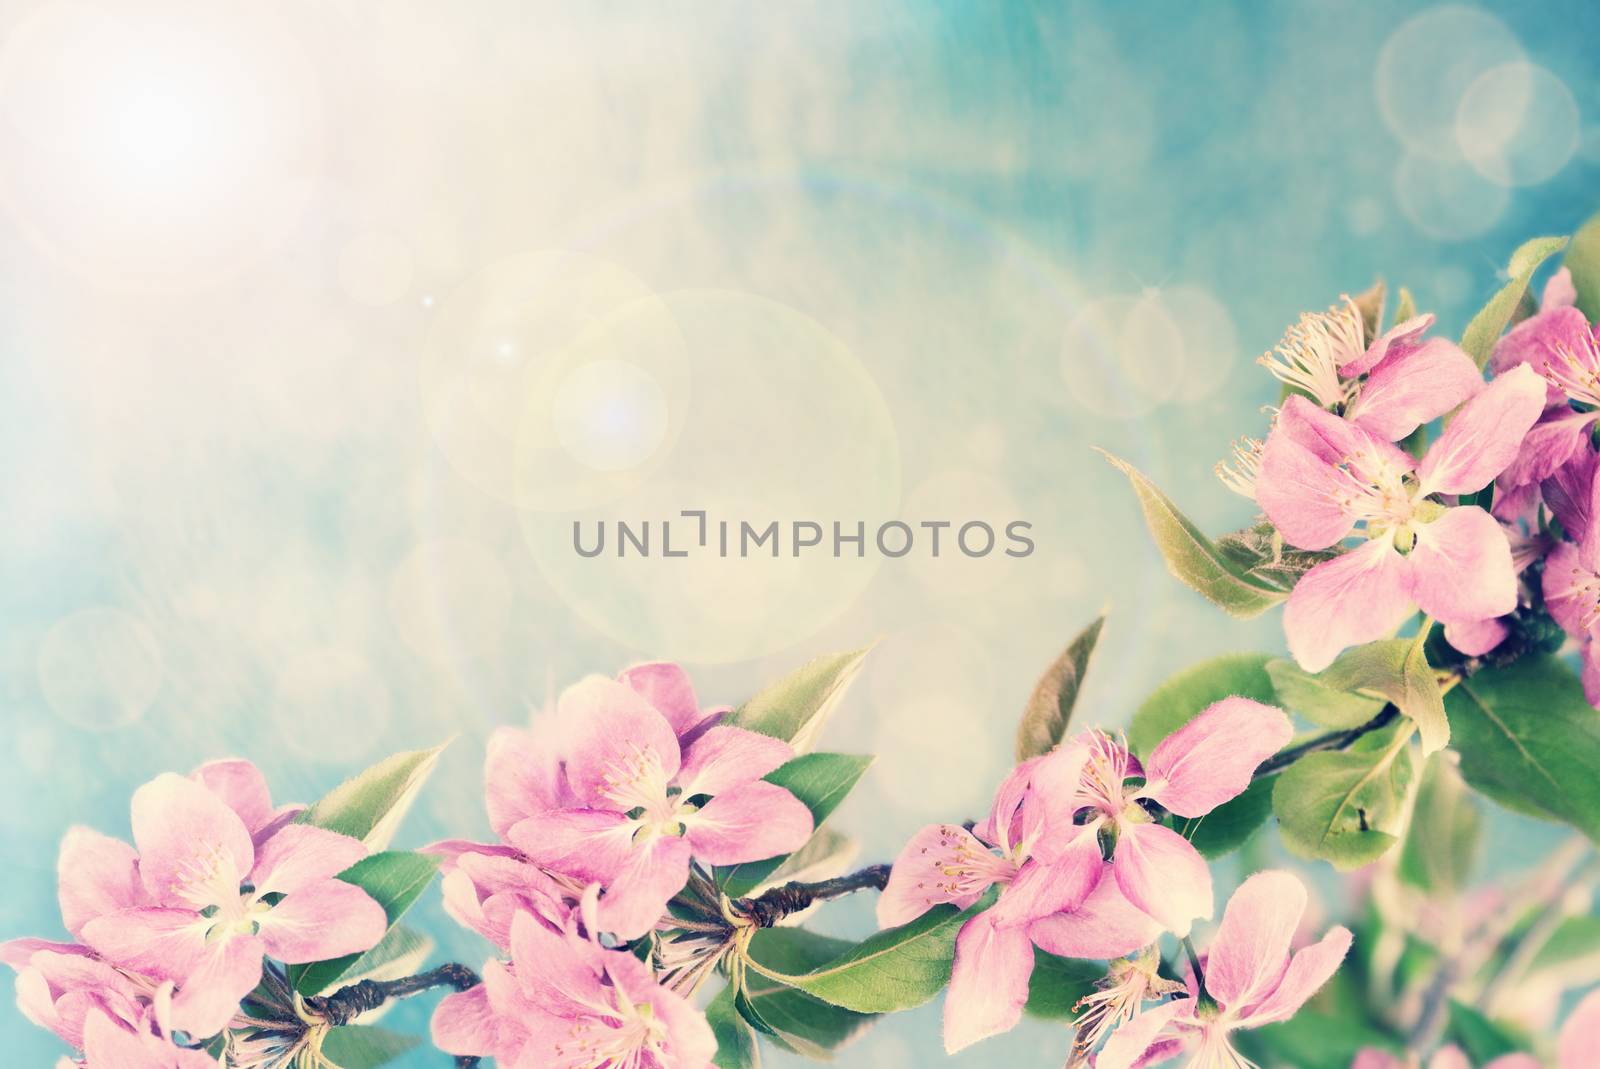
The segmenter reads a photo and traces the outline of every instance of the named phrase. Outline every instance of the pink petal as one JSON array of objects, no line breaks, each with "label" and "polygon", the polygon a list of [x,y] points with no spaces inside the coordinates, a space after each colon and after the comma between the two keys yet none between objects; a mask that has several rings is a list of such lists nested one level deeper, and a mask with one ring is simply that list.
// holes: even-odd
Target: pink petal
[{"label": "pink petal", "polygon": [[1421,426],[1449,412],[1484,388],[1483,376],[1472,359],[1451,341],[1436,337],[1402,357],[1388,359],[1378,365],[1363,385],[1348,417],[1360,428],[1388,441],[1399,441]]},{"label": "pink petal", "polygon": [[1239,1011],[1262,1000],[1275,989],[1288,966],[1291,943],[1306,906],[1307,894],[1303,883],[1291,873],[1280,871],[1264,871],[1251,876],[1232,894],[1205,963],[1205,989],[1227,1009]]},{"label": "pink petal", "polygon": [[1435,317],[1430,312],[1411,318],[1392,327],[1372,342],[1362,355],[1340,366],[1338,370],[1344,378],[1352,378],[1375,369],[1386,360],[1393,362],[1404,359],[1424,346],[1418,344],[1419,337],[1434,325]]},{"label": "pink petal", "polygon": [[206,934],[212,922],[191,910],[163,908],[132,908],[96,918],[85,924],[81,936],[87,944],[109,961],[155,978],[181,981],[195,968],[206,947]]},{"label": "pink petal", "polygon": [[[1294,442],[1327,464],[1336,465],[1346,458],[1362,452],[1373,437],[1345,420],[1326,411],[1302,396],[1293,395],[1286,399],[1273,426],[1273,431],[1283,438]],[[1387,443],[1382,443],[1387,449],[1394,449]]]},{"label": "pink petal", "polygon": [[1558,1036],[1558,1069],[1592,1069],[1594,1054],[1600,1051],[1600,988],[1589,993],[1570,1014]]},{"label": "pink petal", "polygon": [[262,940],[254,936],[234,935],[210,944],[195,969],[183,982],[172,1004],[172,1024],[175,1029],[186,1032],[197,1038],[209,1037],[221,1031],[238,1010],[240,1000],[261,981],[264,948]]},{"label": "pink petal", "polygon": [[95,1010],[89,1014],[84,1024],[84,1044],[87,1064],[95,1069],[102,1067],[120,1069],[171,1069],[171,1060],[162,1056],[159,1043],[154,1048],[128,1028],[111,1020],[106,1014]]},{"label": "pink petal", "polygon": [[152,899],[165,904],[181,904],[197,907],[223,904],[222,899],[235,890],[253,865],[254,851],[250,833],[236,813],[211,791],[192,780],[168,772],[137,789],[132,800],[132,827],[140,858],[140,876]]},{"label": "pink petal", "polygon": [[1544,1069],[1539,1060],[1531,1054],[1520,1052],[1514,1052],[1497,1057],[1484,1065],[1482,1069]]},{"label": "pink petal", "polygon": [[1249,786],[1256,767],[1290,742],[1294,728],[1284,711],[1243,697],[1231,697],[1212,704],[1158,745],[1145,765],[1147,783],[1140,793],[1182,817],[1199,817],[1241,793]]},{"label": "pink petal", "polygon": [[691,682],[686,672],[678,665],[667,662],[652,662],[633,666],[620,673],[618,678],[620,682],[641,696],[665,718],[677,735],[685,735],[704,718]]},{"label": "pink petal", "polygon": [[1214,908],[1211,875],[1205,861],[1189,842],[1172,830],[1157,824],[1125,824],[1121,828],[1112,863],[1112,869],[1119,887],[1130,903],[1148,914],[1180,938],[1187,935],[1195,919],[1211,917]]},{"label": "pink petal", "polygon": [[1349,478],[1333,464],[1319,457],[1289,435],[1286,429],[1287,408],[1266,441],[1256,487],[1257,501],[1287,542],[1302,549],[1319,550],[1335,545],[1351,532],[1355,523],[1344,502]]},{"label": "pink petal", "polygon": [[259,920],[259,934],[271,956],[286,963],[302,963],[327,960],[365,951],[376,945],[388,929],[388,920],[383,907],[362,889],[339,880],[327,879],[299,887],[287,894]]},{"label": "pink petal", "polygon": [[1241,1027],[1258,1027],[1265,1024],[1289,1019],[1334,975],[1347,953],[1352,941],[1352,933],[1346,928],[1336,925],[1318,942],[1294,953],[1285,972],[1276,987],[1263,1001],[1245,1009]]},{"label": "pink petal", "polygon": [[57,865],[60,910],[65,928],[76,936],[87,922],[96,917],[146,903],[146,893],[140,879],[137,854],[130,845],[82,826],[68,828],[62,842]]},{"label": "pink petal", "polygon": [[1114,878],[1103,878],[1077,909],[1034,921],[1028,928],[1030,937],[1043,950],[1063,957],[1087,959],[1109,959],[1122,956],[1155,942],[1164,930],[1159,923],[1127,901]]},{"label": "pink petal", "polygon": [[1581,679],[1586,699],[1590,705],[1600,709],[1600,647],[1592,638],[1583,644],[1581,664]]},{"label": "pink petal", "polygon": [[571,787],[580,804],[622,812],[653,803],[679,771],[681,756],[677,735],[664,716],[631,688],[594,675],[568,688],[559,699],[559,716],[573,728],[565,767]]},{"label": "pink petal", "polygon": [[1089,749],[1079,740],[1071,738],[1031,764],[1019,820],[1013,820],[1013,831],[1020,837],[1011,842],[1010,849],[1044,862],[1052,862],[1072,848],[1083,831],[1074,822],[1079,805],[1079,790],[1084,768],[1089,758]]},{"label": "pink petal", "polygon": [[607,971],[619,989],[630,999],[650,1006],[656,1019],[665,1025],[666,1033],[661,1061],[664,1065],[709,1066],[717,1051],[717,1041],[703,1013],[679,995],[657,984],[649,970],[641,963],[627,955],[610,955]]},{"label": "pink petal", "polygon": [[530,732],[522,729],[500,727],[491,734],[487,744],[484,775],[486,806],[491,826],[503,839],[511,827],[522,819],[570,804],[563,796],[559,761],[553,747],[544,744]]},{"label": "pink petal", "polygon": [[252,763],[243,759],[226,759],[206,763],[192,772],[192,778],[210,790],[234,811],[253,835],[273,819],[274,813],[269,788],[264,777]]},{"label": "pink petal", "polygon": [[1540,310],[1547,311],[1562,307],[1574,305],[1577,300],[1577,294],[1570,269],[1563,266],[1548,277],[1541,295]]},{"label": "pink petal", "polygon": [[[1005,864],[971,833],[955,824],[938,824],[923,827],[908,841],[893,864],[888,882],[878,899],[876,910],[880,928],[895,927],[909,922],[936,905],[949,903],[963,909],[972,905],[994,881],[988,874],[1005,872]],[[957,881],[948,871],[984,873],[986,878]]]},{"label": "pink petal", "polygon": [[1358,1052],[1349,1069],[1407,1069],[1405,1061],[1393,1053],[1373,1048],[1365,1048]]},{"label": "pink petal", "polygon": [[687,839],[674,837],[658,838],[634,851],[629,863],[608,886],[600,904],[598,921],[601,931],[609,932],[624,940],[637,938],[652,929],[664,913],[667,902],[687,884],[691,849]]},{"label": "pink petal", "polygon": [[88,957],[94,953],[86,946],[31,937],[22,937],[0,943],[0,962],[18,972],[29,966],[34,955],[42,951],[57,954],[70,954]]},{"label": "pink petal", "polygon": [[1133,1069],[1147,1063],[1145,1055],[1161,1041],[1162,1035],[1169,1034],[1169,1027],[1175,1019],[1192,1015],[1194,1011],[1193,999],[1175,999],[1144,1010],[1112,1033],[1094,1062],[1095,1069]]},{"label": "pink petal", "polygon": [[1493,650],[1509,635],[1509,628],[1503,619],[1494,618],[1480,621],[1451,623],[1445,626],[1445,636],[1451,647],[1468,656],[1481,656]]},{"label": "pink petal", "polygon": [[513,921],[511,948],[513,961],[519,963],[518,979],[525,994],[534,1002],[563,1017],[579,1017],[592,1014],[612,1003],[602,981],[600,951],[571,935],[554,932],[524,914]]},{"label": "pink petal", "polygon": [[1420,493],[1473,493],[1486,486],[1515,460],[1525,436],[1537,421],[1544,407],[1545,383],[1531,368],[1520,366],[1500,375],[1461,409],[1423,459],[1418,470]]},{"label": "pink petal", "polygon": [[1500,479],[1507,485],[1513,487],[1537,483],[1552,476],[1581,453],[1587,445],[1589,430],[1596,420],[1595,412],[1577,412],[1564,403],[1546,411],[1525,436],[1516,457],[1505,469]]},{"label": "pink petal", "polygon": [[1517,580],[1509,544],[1502,528],[1486,511],[1476,507],[1451,507],[1436,521],[1416,526],[1416,545],[1408,558],[1412,569],[1412,597],[1425,613],[1446,624],[1478,621],[1511,613],[1517,606]]},{"label": "pink petal", "polygon": [[1020,1021],[1034,964],[1033,946],[1023,928],[998,928],[987,912],[967,921],[957,936],[952,974],[945,1002],[943,1035],[947,1053],[953,1054],[983,1039],[1009,1030]]},{"label": "pink petal", "polygon": [[[1528,365],[1541,377],[1549,372],[1550,361],[1561,346],[1578,351],[1590,329],[1583,312],[1571,307],[1557,307],[1537,314],[1517,325],[1498,341],[1492,353],[1490,364],[1497,375],[1519,365]],[[1551,386],[1548,394],[1552,403],[1565,397],[1558,388]]]},{"label": "pink petal", "polygon": [[523,820],[511,828],[508,837],[530,860],[551,870],[585,880],[608,882],[628,864],[633,851],[634,823],[621,814],[602,810],[566,809]]},{"label": "pink petal", "polygon": [[987,843],[1000,847],[1003,852],[1009,852],[1020,830],[1017,817],[1028,791],[1032,771],[1042,758],[1034,757],[1020,762],[1005,777],[996,791],[989,814],[973,830],[973,834]]},{"label": "pink petal", "polygon": [[798,849],[810,838],[815,826],[810,810],[786,789],[762,780],[738,786],[717,795],[698,811],[684,818],[685,833],[697,859],[710,864],[735,864],[783,855]]},{"label": "pink petal", "polygon": [[1600,453],[1584,448],[1573,462],[1566,464],[1540,485],[1539,492],[1569,538],[1578,544],[1585,564],[1592,568],[1600,565],[1600,560],[1596,560],[1596,551],[1600,549]]},{"label": "pink petal", "polygon": [[988,911],[995,925],[1003,928],[1023,925],[1058,912],[1079,908],[1100,881],[1105,865],[1097,843],[1092,836],[1083,836],[1080,849],[1068,851],[1052,862],[1030,860],[1021,866],[1014,881],[1003,891],[996,905]]},{"label": "pink petal", "polygon": [[274,892],[292,892],[308,885],[331,879],[367,855],[367,847],[357,839],[307,824],[292,824],[279,831],[261,845],[250,881],[259,893]]},{"label": "pink petal", "polygon": [[490,1007],[486,985],[481,984],[469,990],[449,995],[440,1001],[431,1018],[430,1033],[434,1046],[447,1053],[462,1056],[490,1057],[498,1053],[498,1047],[494,1041],[501,1027],[500,1020]]},{"label": "pink petal", "polygon": [[733,787],[759,780],[794,756],[793,747],[781,740],[736,727],[716,725],[697,738],[684,750],[682,767],[678,774],[678,782],[687,798],[702,794],[716,795]]},{"label": "pink petal", "polygon": [[1308,672],[1322,671],[1345,648],[1388,636],[1415,610],[1409,590],[1411,569],[1386,538],[1373,540],[1350,552],[1316,565],[1298,580],[1285,607],[1283,622],[1289,647],[1299,665]]}]

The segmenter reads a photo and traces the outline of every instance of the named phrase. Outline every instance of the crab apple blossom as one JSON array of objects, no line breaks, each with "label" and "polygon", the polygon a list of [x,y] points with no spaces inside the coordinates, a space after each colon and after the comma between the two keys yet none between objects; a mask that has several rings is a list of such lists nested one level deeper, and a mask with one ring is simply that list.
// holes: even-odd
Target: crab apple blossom
[{"label": "crab apple blossom", "polygon": [[1291,944],[1308,900],[1303,883],[1289,872],[1267,871],[1250,876],[1233,895],[1204,962],[1203,982],[1191,976],[1192,997],[1171,1000],[1140,1012],[1110,1035],[1096,1059],[1096,1069],[1129,1069],[1181,1050],[1191,1051],[1186,1069],[1236,1069],[1249,1065],[1232,1046],[1231,1033],[1289,1019],[1339,969],[1353,938],[1348,928],[1333,927],[1318,941],[1291,954]]},{"label": "crab apple blossom", "polygon": [[501,1066],[534,1069],[707,1069],[718,1044],[703,1015],[682,997],[658,985],[647,967],[626,951],[608,950],[579,934],[574,923],[556,932],[524,912],[512,919],[510,962],[492,961],[485,966],[481,985],[443,999],[433,1015],[432,1032],[436,1047],[460,1056],[493,1056]]},{"label": "crab apple blossom", "polygon": [[687,883],[691,859],[715,866],[766,859],[796,850],[814,830],[810,811],[787,790],[762,779],[794,755],[791,746],[780,740],[721,723],[721,712],[701,712],[685,675],[676,665],[654,664],[632,668],[616,681],[594,676],[565,690],[556,711],[567,733],[562,746],[561,806],[534,809],[507,829],[505,837],[536,865],[579,880],[598,882],[606,889],[598,912],[600,928],[627,940],[654,928],[670,899]]},{"label": "crab apple blossom", "polygon": [[83,1069],[218,1069],[218,1060],[204,1051],[178,1046],[164,1028],[148,1018],[129,1023],[115,1020],[97,1009],[88,1014],[85,1028]]},{"label": "crab apple blossom", "polygon": [[[63,909],[72,904],[69,929],[77,922],[79,907],[95,913],[79,925],[80,939],[113,965],[178,985],[170,1016],[175,1029],[199,1036],[210,1036],[222,1028],[260,978],[265,955],[289,963],[321,961],[369,949],[383,936],[388,924],[383,908],[360,888],[334,878],[368,852],[358,840],[309,825],[279,822],[260,791],[239,791],[240,783],[260,779],[232,766],[220,792],[201,774],[191,779],[167,773],[136,790],[131,804],[136,853],[131,859],[125,847],[111,854],[106,865],[91,872],[63,878]],[[129,863],[137,868],[138,885],[128,883]]]},{"label": "crab apple blossom", "polygon": [[131,975],[106,963],[84,946],[33,939],[18,939],[0,946],[0,959],[17,971],[16,994],[18,1008],[29,1021],[53,1032],[71,1047],[83,1049],[86,1020],[92,1012],[101,1012],[123,1022],[137,1022],[150,1005],[159,985],[145,978]]},{"label": "crab apple blossom", "polygon": [[1257,489],[1259,503],[1287,542],[1305,551],[1334,548],[1359,530],[1366,543],[1313,567],[1297,582],[1285,608],[1284,623],[1291,651],[1303,669],[1320,672],[1345,648],[1389,635],[1418,608],[1446,625],[1475,623],[1504,615],[1516,608],[1517,580],[1507,537],[1491,514],[1474,505],[1451,505],[1445,497],[1480,491],[1513,460],[1542,403],[1543,384],[1528,367],[1509,370],[1465,405],[1419,462],[1399,448],[1294,396],[1287,401],[1265,446]]}]

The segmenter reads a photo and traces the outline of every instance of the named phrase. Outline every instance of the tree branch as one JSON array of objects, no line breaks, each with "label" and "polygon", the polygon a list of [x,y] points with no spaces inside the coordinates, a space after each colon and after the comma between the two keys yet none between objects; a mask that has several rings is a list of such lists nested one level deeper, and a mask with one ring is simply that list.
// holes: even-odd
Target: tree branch
[{"label": "tree branch", "polygon": [[733,908],[753,920],[758,927],[772,927],[788,916],[807,908],[816,902],[840,897],[861,890],[882,890],[887,884],[891,866],[887,864],[876,864],[837,878],[809,883],[793,882],[768,890],[758,897],[740,899],[732,904]]},{"label": "tree branch", "polygon": [[440,987],[448,987],[458,992],[468,990],[481,982],[477,973],[469,967],[456,963],[447,963],[427,972],[390,981],[364,980],[325,996],[305,999],[307,1008],[333,1026],[342,1026],[392,1000],[403,999]]},{"label": "tree branch", "polygon": [[1302,757],[1314,752],[1344,750],[1365,735],[1384,728],[1400,717],[1399,709],[1391,703],[1385,705],[1383,709],[1366,723],[1350,729],[1327,733],[1281,751],[1258,766],[1254,774],[1257,779],[1276,774],[1283,771]]}]

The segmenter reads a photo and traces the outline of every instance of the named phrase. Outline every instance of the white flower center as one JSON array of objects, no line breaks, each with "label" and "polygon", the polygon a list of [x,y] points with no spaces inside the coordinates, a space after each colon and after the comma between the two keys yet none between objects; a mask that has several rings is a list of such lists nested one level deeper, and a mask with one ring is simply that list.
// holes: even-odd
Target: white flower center
[{"label": "white flower center", "polygon": [[557,1045],[558,1069],[640,1069],[648,1053],[655,1062],[660,1062],[667,1033],[665,1022],[656,1017],[650,1004],[635,1005],[618,991],[615,996],[617,1024],[596,1015],[573,1020],[568,1041]]},{"label": "white flower center", "polygon": [[1571,400],[1592,407],[1600,408],[1600,345],[1592,334],[1586,331],[1576,350],[1564,344],[1556,346],[1548,366],[1547,379]]},{"label": "white flower center", "polygon": [[1347,296],[1343,306],[1334,306],[1324,313],[1304,313],[1296,324],[1290,327],[1274,350],[1262,356],[1258,361],[1283,383],[1315,400],[1322,407],[1329,410],[1351,401],[1356,384],[1342,380],[1338,368],[1363,353],[1364,326],[1361,313]]}]

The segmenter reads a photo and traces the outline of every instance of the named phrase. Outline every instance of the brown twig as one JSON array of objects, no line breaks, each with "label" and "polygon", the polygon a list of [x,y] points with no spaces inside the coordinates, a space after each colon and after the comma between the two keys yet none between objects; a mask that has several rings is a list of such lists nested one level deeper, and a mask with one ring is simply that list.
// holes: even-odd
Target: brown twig
[{"label": "brown twig", "polygon": [[769,890],[754,898],[739,899],[731,907],[753,920],[758,927],[773,927],[788,916],[806,909],[816,902],[836,898],[862,890],[882,890],[887,884],[891,866],[884,864],[876,864],[837,878],[809,883],[791,882]]},{"label": "brown twig", "polygon": [[1392,704],[1387,704],[1370,721],[1350,729],[1327,733],[1281,751],[1258,766],[1253,777],[1257,779],[1276,774],[1286,769],[1302,757],[1315,752],[1344,750],[1365,735],[1383,728],[1394,722],[1400,715],[1398,708]]},{"label": "brown twig", "polygon": [[447,963],[427,972],[390,981],[364,980],[325,996],[305,999],[307,1008],[333,1026],[346,1025],[356,1018],[393,1000],[404,999],[439,987],[448,987],[458,992],[468,990],[481,982],[479,975],[469,967],[456,963]]}]

